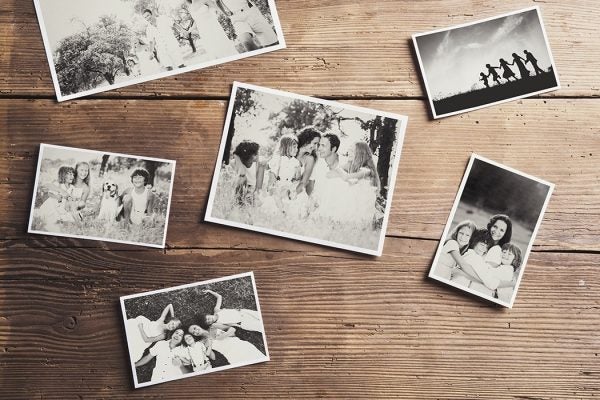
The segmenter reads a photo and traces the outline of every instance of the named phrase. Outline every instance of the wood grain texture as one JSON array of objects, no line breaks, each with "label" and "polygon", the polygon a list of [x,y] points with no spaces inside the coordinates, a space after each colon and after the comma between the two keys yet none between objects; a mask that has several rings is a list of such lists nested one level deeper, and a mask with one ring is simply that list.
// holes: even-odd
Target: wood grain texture
[{"label": "wood grain texture", "polygon": [[[97,95],[97,97],[134,96],[155,97],[228,96],[233,80],[323,97],[423,97],[420,73],[413,58],[411,35],[481,19],[535,5],[516,0],[497,2],[453,0],[442,2],[431,0],[379,0],[366,7],[362,2],[327,0],[286,0],[276,2],[288,49],[283,50],[231,63]],[[539,4],[563,88],[560,92],[547,93],[543,96],[599,96],[600,84],[593,66],[600,57],[600,45],[596,39],[596,19],[589,17],[598,13],[598,3],[587,0],[564,1],[549,0]],[[0,54],[0,94],[16,96],[55,96],[32,0],[4,0],[0,6],[0,42],[3,50]]]},{"label": "wood grain texture", "polygon": [[[600,6],[596,1],[501,2],[454,0],[378,0],[373,2],[276,0],[288,48],[281,51],[102,94],[87,99],[56,104],[32,0],[4,0],[0,2],[0,328],[0,397],[10,399],[195,399],[200,398],[521,399],[588,399],[600,397],[600,300],[598,266],[600,262],[600,105],[600,81],[594,68],[600,56],[597,28]],[[220,140],[230,88],[233,79],[410,116],[382,258],[372,257],[202,222]],[[117,297],[250,271],[255,274],[270,353],[271,362],[134,390]],[[26,234],[39,142],[174,159],[178,160],[166,250],[157,250],[118,244]],[[557,184],[525,271],[513,310],[501,308],[426,277],[471,151]],[[562,85],[561,91],[432,122],[410,41],[410,35],[536,5],[540,6]]]}]

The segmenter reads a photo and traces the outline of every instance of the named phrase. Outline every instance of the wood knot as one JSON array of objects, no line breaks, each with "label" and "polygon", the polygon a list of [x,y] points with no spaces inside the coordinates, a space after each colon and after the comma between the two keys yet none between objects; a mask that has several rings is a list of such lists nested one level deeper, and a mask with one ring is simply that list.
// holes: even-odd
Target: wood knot
[{"label": "wood knot", "polygon": [[72,330],[76,328],[77,324],[77,318],[73,316],[69,316],[71,317],[66,317],[63,321],[63,326],[67,329]]}]

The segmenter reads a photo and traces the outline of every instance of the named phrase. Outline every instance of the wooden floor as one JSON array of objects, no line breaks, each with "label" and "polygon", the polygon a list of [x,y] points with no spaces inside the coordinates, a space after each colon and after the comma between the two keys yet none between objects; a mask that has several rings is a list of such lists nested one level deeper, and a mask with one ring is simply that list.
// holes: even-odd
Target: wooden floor
[{"label": "wooden floor", "polygon": [[[402,0],[277,0],[288,49],[62,104],[56,102],[32,0],[1,0],[0,7],[0,242],[0,397],[8,399],[317,398],[494,399],[575,399],[600,397],[600,79],[598,73],[600,4],[595,0],[562,1]],[[231,86],[234,80],[405,114],[409,119],[383,255],[377,258],[214,225],[202,222]],[[134,390],[118,302],[119,296],[249,271],[254,270],[272,360],[267,363]],[[26,234],[39,142],[151,156],[178,160],[166,251],[98,242]],[[557,184],[512,309],[497,307],[425,278],[471,151]],[[432,122],[409,38],[413,34],[515,10],[539,3],[563,88],[555,92]]]}]

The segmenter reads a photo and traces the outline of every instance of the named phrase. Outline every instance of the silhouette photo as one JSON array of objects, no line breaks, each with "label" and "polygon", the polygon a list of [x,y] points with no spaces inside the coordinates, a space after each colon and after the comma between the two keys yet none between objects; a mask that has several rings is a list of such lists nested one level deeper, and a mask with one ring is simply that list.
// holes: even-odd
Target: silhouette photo
[{"label": "silhouette photo", "polygon": [[413,40],[434,118],[439,118],[453,115],[512,100],[559,89],[560,85],[538,7],[534,7],[507,14],[454,27],[413,35]]}]

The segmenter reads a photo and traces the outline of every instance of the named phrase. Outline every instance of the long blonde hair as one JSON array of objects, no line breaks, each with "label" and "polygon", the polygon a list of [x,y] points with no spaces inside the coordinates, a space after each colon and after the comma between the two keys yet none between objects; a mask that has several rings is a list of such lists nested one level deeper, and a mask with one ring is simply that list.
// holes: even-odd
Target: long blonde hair
[{"label": "long blonde hair", "polygon": [[365,167],[369,169],[370,171],[371,184],[379,189],[380,189],[380,183],[378,173],[375,165],[373,161],[373,155],[367,143],[363,142],[355,142],[355,151],[354,158],[351,160],[348,173],[354,173]]}]

